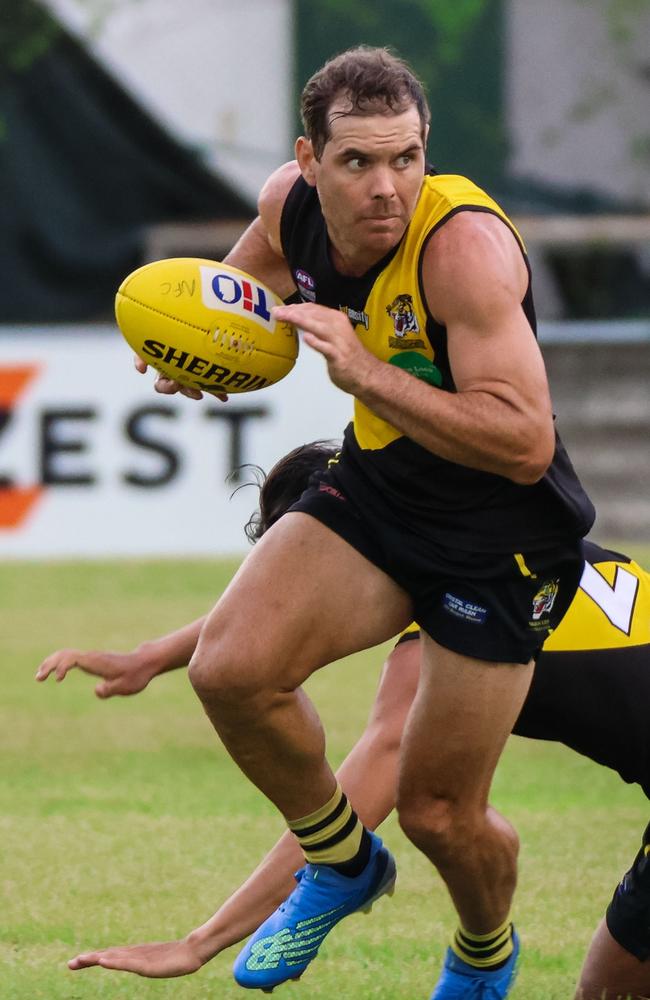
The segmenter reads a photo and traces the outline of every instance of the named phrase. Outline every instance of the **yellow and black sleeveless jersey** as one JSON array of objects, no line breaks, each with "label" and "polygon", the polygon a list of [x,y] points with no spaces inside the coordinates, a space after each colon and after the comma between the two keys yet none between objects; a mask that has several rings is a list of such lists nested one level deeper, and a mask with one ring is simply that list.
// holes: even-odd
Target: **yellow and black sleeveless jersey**
[{"label": "yellow and black sleeveless jersey", "polygon": [[[406,437],[357,400],[352,424],[347,428],[339,464],[331,469],[332,482],[361,510],[375,507],[424,537],[468,551],[527,551],[586,533],[593,521],[593,507],[584,493],[558,438],[554,462],[545,477],[533,486],[520,486],[507,479],[441,459]],[[331,263],[327,231],[316,191],[299,178],[287,197],[281,220],[282,247],[301,298],[345,311],[366,348],[386,363],[398,366],[439,390],[456,391],[447,353],[447,330],[429,314],[422,287],[421,262],[428,239],[458,211],[488,212],[501,218],[515,235],[526,258],[521,237],[496,203],[468,179],[456,175],[426,176],[411,223],[399,244],[362,277],[340,276]],[[530,283],[522,307],[534,332],[536,323]]]},{"label": "yellow and black sleeveless jersey", "polygon": [[[585,565],[579,589],[561,623],[546,641],[537,662],[530,690],[513,731],[516,735],[560,742],[601,764],[613,768],[627,781],[639,783],[650,798],[650,574],[627,556],[606,550],[590,542],[584,542]],[[411,625],[402,638],[418,635],[417,625]]]}]

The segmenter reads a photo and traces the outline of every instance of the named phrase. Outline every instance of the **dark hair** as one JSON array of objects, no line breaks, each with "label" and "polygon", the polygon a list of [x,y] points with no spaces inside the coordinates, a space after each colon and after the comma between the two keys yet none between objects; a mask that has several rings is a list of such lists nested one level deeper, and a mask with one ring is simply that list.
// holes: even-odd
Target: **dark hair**
[{"label": "dark hair", "polygon": [[421,120],[423,136],[425,127],[430,122],[430,112],[423,87],[407,63],[385,48],[361,46],[344,51],[330,60],[310,78],[303,90],[301,98],[301,114],[306,136],[312,143],[315,156],[319,159],[330,136],[329,110],[337,97],[344,95],[351,101],[350,113],[367,115],[381,113],[388,109],[394,113],[400,113],[415,103]]},{"label": "dark hair", "polygon": [[295,448],[275,464],[266,476],[258,469],[262,480],[257,482],[260,490],[259,507],[246,524],[244,530],[249,541],[254,544],[288,509],[299,498],[306,488],[311,475],[315,472],[324,471],[340,449],[340,443],[329,441],[315,441]]}]

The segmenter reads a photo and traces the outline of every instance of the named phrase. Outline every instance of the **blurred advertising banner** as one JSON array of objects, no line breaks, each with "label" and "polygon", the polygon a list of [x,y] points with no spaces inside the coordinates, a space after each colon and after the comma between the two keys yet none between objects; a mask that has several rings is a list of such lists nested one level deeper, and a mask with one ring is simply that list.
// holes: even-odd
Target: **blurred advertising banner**
[{"label": "blurred advertising banner", "polygon": [[258,504],[255,486],[236,487],[255,480],[252,469],[238,470],[249,462],[267,471],[276,460],[298,444],[321,438],[339,439],[352,411],[351,399],[329,383],[323,360],[304,346],[293,372],[283,382],[258,392],[232,396],[226,404],[206,396],[201,402],[154,393],[152,372],[142,377],[133,369],[130,350],[113,326],[20,328],[0,330],[0,557],[208,556],[239,553],[248,549],[242,527]]}]

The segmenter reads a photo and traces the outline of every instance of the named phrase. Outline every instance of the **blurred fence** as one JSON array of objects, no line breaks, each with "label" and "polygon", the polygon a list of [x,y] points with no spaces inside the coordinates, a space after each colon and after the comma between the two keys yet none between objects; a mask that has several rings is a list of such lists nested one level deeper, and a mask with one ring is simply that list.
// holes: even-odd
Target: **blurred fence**
[{"label": "blurred fence", "polygon": [[[578,472],[596,506],[597,518],[593,533],[600,540],[624,539],[650,541],[650,308],[650,214],[616,215],[525,217],[517,220],[528,246],[533,269],[536,300],[546,317],[563,314],[567,308],[558,287],[558,275],[549,265],[551,254],[626,254],[619,276],[634,271],[634,282],[621,289],[593,288],[593,301],[623,301],[626,315],[646,315],[645,319],[599,319],[541,322],[539,336],[547,367],[559,429]],[[598,286],[597,275],[592,274],[591,283]],[[628,292],[634,300],[624,301]]]},{"label": "blurred fence", "polygon": [[597,519],[592,534],[601,541],[621,539],[650,541],[650,321],[644,322],[557,323],[541,325],[540,338],[548,372],[559,430],[579,474],[596,507]]}]

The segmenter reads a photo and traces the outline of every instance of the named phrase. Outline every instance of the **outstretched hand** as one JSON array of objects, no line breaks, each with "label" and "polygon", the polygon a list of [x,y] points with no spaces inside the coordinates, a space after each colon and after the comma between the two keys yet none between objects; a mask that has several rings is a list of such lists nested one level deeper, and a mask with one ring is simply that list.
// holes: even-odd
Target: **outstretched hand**
[{"label": "outstretched hand", "polygon": [[97,966],[104,968],[127,972],[149,978],[169,978],[192,974],[202,967],[203,962],[195,946],[191,945],[188,939],[181,939],[176,941],[151,943],[110,948],[79,954],[68,962],[68,968],[74,971]]},{"label": "outstretched hand", "polygon": [[125,654],[100,651],[82,651],[77,649],[65,648],[50,654],[40,665],[36,674],[36,681],[43,682],[53,673],[57,682],[62,681],[70,670],[79,669],[88,674],[102,678],[95,688],[96,697],[104,699],[117,695],[133,695],[143,690],[155,674],[151,666],[145,663],[137,651]]}]

